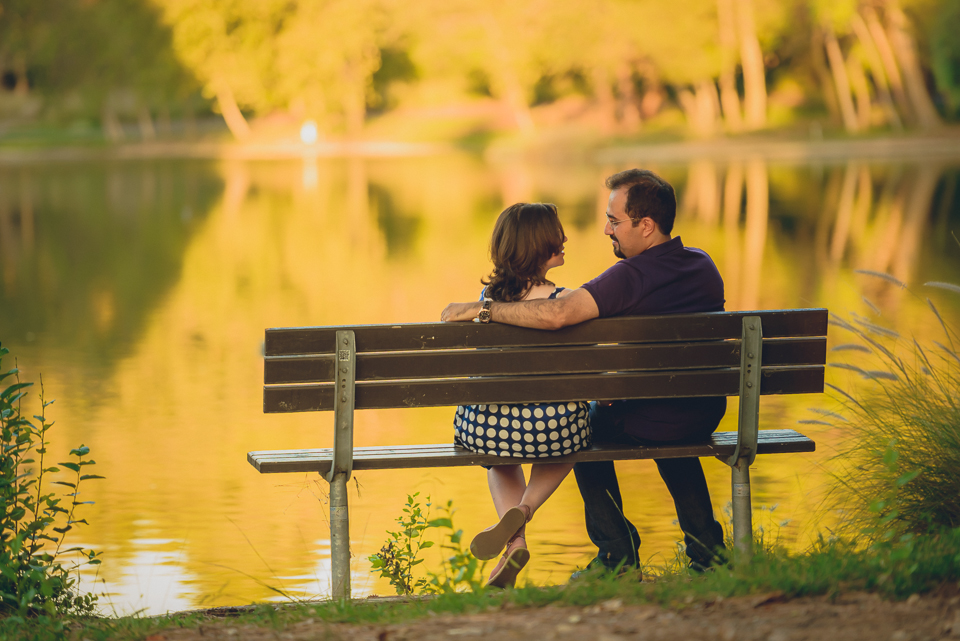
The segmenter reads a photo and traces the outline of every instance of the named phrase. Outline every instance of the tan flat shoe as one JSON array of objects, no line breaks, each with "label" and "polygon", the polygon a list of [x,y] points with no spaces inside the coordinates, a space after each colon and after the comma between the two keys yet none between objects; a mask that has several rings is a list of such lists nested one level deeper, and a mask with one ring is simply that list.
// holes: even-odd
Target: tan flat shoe
[{"label": "tan flat shoe", "polygon": [[510,543],[505,553],[491,575],[486,587],[506,588],[515,586],[516,580],[519,573],[529,561],[530,555],[523,537],[516,537]]},{"label": "tan flat shoe", "polygon": [[497,524],[477,534],[471,542],[470,551],[475,557],[481,560],[488,560],[496,557],[524,525],[529,520],[530,510],[528,506],[522,504],[506,511]]}]

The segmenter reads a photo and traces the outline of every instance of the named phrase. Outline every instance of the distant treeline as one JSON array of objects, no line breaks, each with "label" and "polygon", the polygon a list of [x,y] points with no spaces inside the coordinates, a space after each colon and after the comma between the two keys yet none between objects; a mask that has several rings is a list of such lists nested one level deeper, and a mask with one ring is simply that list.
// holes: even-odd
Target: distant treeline
[{"label": "distant treeline", "polygon": [[279,113],[316,121],[325,135],[357,135],[370,115],[396,109],[461,104],[480,95],[499,104],[517,130],[535,129],[532,108],[557,104],[557,113],[588,113],[608,133],[631,133],[675,107],[692,133],[706,135],[781,126],[801,117],[826,115],[850,132],[879,129],[932,128],[960,114],[960,2],[949,0],[567,0],[245,0],[0,0],[0,119],[97,120],[108,139],[123,136],[122,123],[137,123],[144,138],[154,136],[172,121],[192,122],[196,114],[220,112],[235,137],[248,137],[250,118]]}]

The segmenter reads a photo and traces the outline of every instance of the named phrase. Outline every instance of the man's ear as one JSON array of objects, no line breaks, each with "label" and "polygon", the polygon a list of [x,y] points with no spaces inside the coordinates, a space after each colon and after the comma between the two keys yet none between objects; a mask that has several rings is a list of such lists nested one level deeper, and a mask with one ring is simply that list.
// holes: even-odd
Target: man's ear
[{"label": "man's ear", "polygon": [[650,217],[645,217],[641,220],[641,224],[643,227],[643,236],[648,237],[657,230],[657,225],[655,221]]}]

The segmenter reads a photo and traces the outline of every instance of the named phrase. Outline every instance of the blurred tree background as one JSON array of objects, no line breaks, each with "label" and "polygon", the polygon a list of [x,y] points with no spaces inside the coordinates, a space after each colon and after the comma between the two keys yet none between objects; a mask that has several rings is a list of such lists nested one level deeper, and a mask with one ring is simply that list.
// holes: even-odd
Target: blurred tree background
[{"label": "blurred tree background", "polygon": [[275,136],[311,119],[323,137],[457,137],[479,132],[514,131],[529,133],[561,126],[626,137],[666,132],[703,137],[770,129],[810,130],[811,125],[849,133],[933,129],[960,116],[960,2],[953,0],[681,0],[667,6],[656,0],[418,0],[0,0],[0,135],[28,124],[85,129],[112,141],[194,136],[198,122],[218,114],[237,140]]}]

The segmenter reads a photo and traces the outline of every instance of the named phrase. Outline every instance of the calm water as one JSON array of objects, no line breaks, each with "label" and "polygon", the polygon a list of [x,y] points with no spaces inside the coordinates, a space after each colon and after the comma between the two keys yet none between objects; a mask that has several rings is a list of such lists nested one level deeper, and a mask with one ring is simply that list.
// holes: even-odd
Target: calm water
[{"label": "calm water", "polygon": [[[74,542],[105,551],[98,587],[107,612],[160,611],[272,599],[272,586],[302,597],[329,593],[326,486],[316,475],[259,475],[244,460],[248,450],[328,446],[332,416],[261,414],[263,329],[274,326],[434,321],[447,301],[474,299],[487,266],[486,247],[493,221],[505,203],[535,200],[557,202],[568,234],[567,265],[551,273],[559,285],[578,286],[615,261],[602,230],[606,196],[601,180],[622,166],[523,164],[453,155],[407,159],[228,163],[179,161],[0,167],[0,340],[13,351],[27,380],[43,378],[56,422],[52,450],[62,455],[81,442],[90,446],[104,480],[89,484],[85,498],[96,500]],[[777,165],[759,160],[727,164],[699,162],[652,167],[676,185],[681,205],[675,233],[713,256],[726,280],[728,309],[826,306],[839,313],[869,312],[864,296],[883,310],[883,321],[924,331],[931,326],[922,282],[960,279],[960,247],[950,233],[960,229],[959,162],[933,164],[870,163],[854,159],[839,164]],[[455,502],[457,523],[470,535],[496,518],[481,469],[359,472],[351,490],[353,577],[356,592],[390,594],[389,584],[373,580],[366,557],[380,548],[409,491]],[[791,546],[802,546],[833,518],[820,507],[833,449],[843,433],[823,426],[804,425],[820,446],[816,455],[762,457],[754,468],[755,506],[767,506],[755,519]],[[539,583],[559,582],[591,557],[578,494],[571,477],[537,516],[527,534],[534,556],[525,579]],[[643,554],[655,561],[673,558],[680,535],[671,502],[651,462],[620,463],[627,513],[642,531]],[[450,408],[358,413],[357,445],[444,442],[452,438]],[[792,426],[824,398],[765,398],[760,412],[766,427]],[[729,502],[728,468],[714,460],[704,461],[718,510]],[[854,268],[889,272],[922,294],[920,298],[854,272]],[[958,317],[960,297],[934,296],[944,313]],[[733,406],[720,429],[736,429]]]}]

